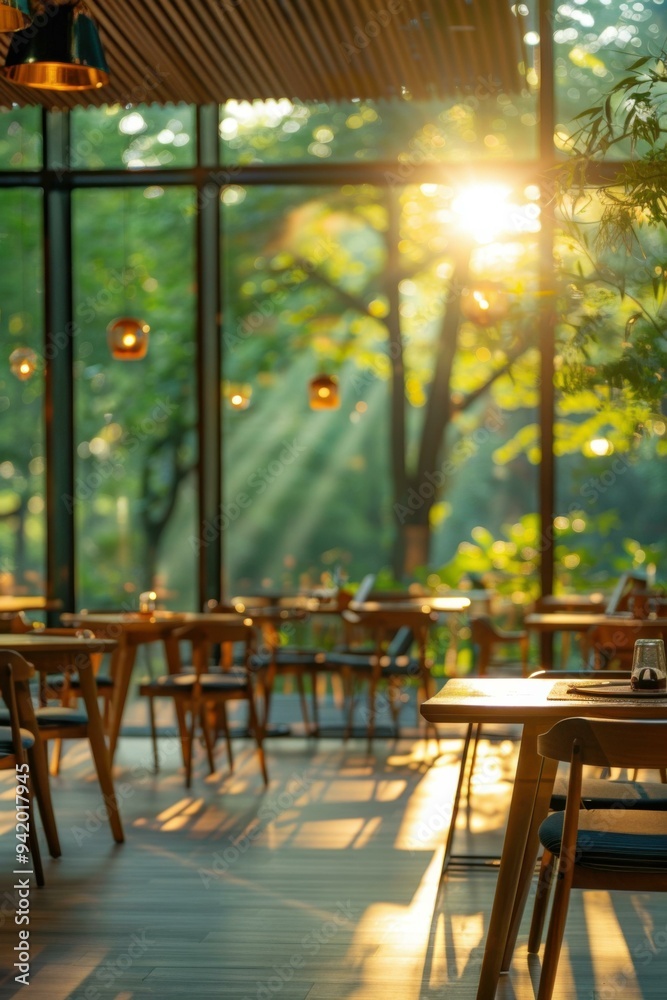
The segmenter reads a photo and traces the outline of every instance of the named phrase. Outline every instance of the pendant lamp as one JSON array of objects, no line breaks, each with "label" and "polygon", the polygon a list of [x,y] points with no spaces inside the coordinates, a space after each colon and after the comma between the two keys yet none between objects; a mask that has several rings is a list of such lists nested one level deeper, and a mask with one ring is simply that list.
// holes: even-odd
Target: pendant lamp
[{"label": "pendant lamp", "polygon": [[31,21],[31,17],[28,0],[0,0],[0,32],[18,31],[29,26]]},{"label": "pendant lamp", "polygon": [[309,404],[311,409],[316,410],[326,410],[337,409],[340,405],[340,394],[338,382],[335,377],[325,374],[320,374],[312,379],[309,384]]},{"label": "pendant lamp", "polygon": [[109,72],[96,26],[85,3],[79,0],[62,4],[49,3],[45,5],[41,14],[36,15],[32,25],[28,29],[14,33],[10,43],[3,72],[5,77],[18,85],[57,91],[75,91],[100,88],[109,82]]},{"label": "pendant lamp", "polygon": [[10,355],[9,360],[11,372],[21,381],[27,381],[36,373],[38,360],[35,352],[29,348],[20,347],[15,349]]},{"label": "pendant lamp", "polygon": [[148,349],[150,327],[144,321],[131,317],[123,317],[111,322],[107,328],[107,335],[109,347],[113,358],[119,360],[139,360],[145,357]]}]

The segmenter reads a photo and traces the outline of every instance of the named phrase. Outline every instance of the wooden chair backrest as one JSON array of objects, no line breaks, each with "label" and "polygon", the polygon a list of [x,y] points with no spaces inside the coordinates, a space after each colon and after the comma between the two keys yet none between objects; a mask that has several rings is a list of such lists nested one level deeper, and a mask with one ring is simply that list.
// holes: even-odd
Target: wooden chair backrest
[{"label": "wooden chair backrest", "polygon": [[605,613],[611,615],[621,611],[628,610],[631,597],[638,591],[644,591],[647,587],[647,582],[645,577],[630,572],[626,572],[621,575],[610,597],[605,609]]},{"label": "wooden chair backrest", "polygon": [[33,625],[26,617],[24,611],[14,612],[0,613],[0,634],[24,634],[33,631]]},{"label": "wooden chair backrest", "polygon": [[213,647],[217,648],[216,658],[223,669],[228,669],[233,664],[233,646],[237,643],[244,644],[244,657],[246,664],[255,644],[255,630],[241,624],[206,622],[199,622],[181,627],[173,633],[173,640],[192,642],[193,662],[198,673],[205,672],[210,662],[210,654]]},{"label": "wooden chair backrest", "polygon": [[[29,679],[34,675],[34,667],[17,652],[8,650],[0,652],[0,692],[9,712],[14,755],[18,764],[22,764],[26,761],[20,729],[22,721],[27,721],[22,715],[23,704]],[[34,712],[30,701],[32,720],[34,722]],[[22,689],[24,697],[20,698]],[[17,687],[19,689],[17,698]]]},{"label": "wooden chair backrest", "polygon": [[578,763],[603,767],[642,768],[661,768],[667,766],[667,720],[615,720],[580,718],[569,718],[556,723],[548,732],[538,737],[537,748],[541,756],[564,762],[571,761],[576,744]]},{"label": "wooden chair backrest", "polygon": [[606,669],[606,664],[631,668],[632,664],[635,640],[642,638],[659,638],[663,636],[664,630],[661,626],[652,625],[648,622],[640,627],[625,628],[612,624],[601,624],[593,627],[586,633],[585,642],[587,649],[593,653],[594,665],[596,669]]}]

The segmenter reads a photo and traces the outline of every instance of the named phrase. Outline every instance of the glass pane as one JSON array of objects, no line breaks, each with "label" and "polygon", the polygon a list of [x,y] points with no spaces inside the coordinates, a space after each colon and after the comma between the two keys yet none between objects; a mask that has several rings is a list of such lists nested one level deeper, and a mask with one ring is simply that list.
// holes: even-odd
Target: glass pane
[{"label": "glass pane", "polygon": [[[223,161],[231,164],[268,163],[379,161],[395,162],[408,169],[426,162],[498,159],[526,159],[536,156],[537,132],[536,74],[531,70],[522,94],[507,94],[496,88],[492,81],[481,79],[474,91],[448,101],[417,102],[413,101],[313,104],[294,103],[287,100],[259,102],[228,102],[221,110],[220,130]],[[403,172],[397,180],[409,179]]]},{"label": "glass pane", "polygon": [[[535,299],[539,213],[535,190],[515,191],[496,185],[460,190],[428,184],[384,191],[367,185],[338,188],[232,187],[223,191],[225,246],[235,248],[225,258],[224,389],[229,409],[225,435],[225,545],[229,592],[318,584],[338,566],[352,581],[386,566],[384,582],[416,575],[433,586],[457,584],[465,572],[494,572],[511,597],[521,587],[524,600],[538,559],[535,486],[540,444],[535,411],[537,400]],[[308,382],[317,372],[339,377],[341,408],[327,411],[309,409]],[[475,559],[458,544],[483,525],[485,549]],[[405,478],[396,463],[405,460]]]},{"label": "glass pane", "polygon": [[41,111],[38,107],[0,109],[0,170],[27,170],[38,169],[42,164]]},{"label": "glass pane", "polygon": [[[225,246],[230,249],[225,258],[224,361],[226,406],[224,466],[225,504],[223,531],[226,563],[230,592],[314,584],[340,564],[353,578],[388,561],[392,530],[391,510],[388,501],[388,453],[379,443],[386,420],[386,386],[383,381],[359,382],[359,352],[381,349],[385,333],[382,324],[356,313],[355,307],[380,280],[387,254],[376,216],[383,222],[375,188],[353,189],[351,195],[329,188],[271,187],[258,187],[223,191]],[[321,369],[340,378],[343,402],[340,409],[314,412],[309,408],[308,383]],[[232,410],[231,399],[240,392],[251,391],[249,408]]]},{"label": "glass pane", "polygon": [[[556,146],[566,150],[569,137],[579,126],[571,120],[584,109],[600,104],[606,97],[611,87],[623,77],[631,64],[642,56],[659,52],[667,32],[667,12],[661,0],[648,0],[638,3],[626,3],[619,0],[586,0],[586,2],[560,3],[554,5],[555,79],[556,111]],[[620,146],[616,151],[616,157],[621,154]]]},{"label": "glass pane", "polygon": [[[195,471],[196,467],[194,241],[192,214],[195,194],[191,188],[76,191],[74,200],[75,296],[77,332],[75,351],[76,406],[75,413],[77,565],[78,604],[90,607],[136,608],[140,591],[156,589],[160,607],[195,608],[196,559],[192,540],[196,533]],[[111,358],[105,330],[112,320],[126,316],[139,318],[151,327],[147,355],[141,361]]]},{"label": "glass pane", "polygon": [[667,349],[662,318],[664,289],[663,271],[667,240],[659,229],[643,235],[642,245],[646,256],[640,259],[624,252],[602,254],[595,267],[590,251],[601,206],[593,200],[579,216],[585,245],[577,243],[570,232],[561,235],[557,248],[566,278],[562,290],[563,320],[559,329],[557,364],[559,393],[555,427],[555,450],[557,458],[556,579],[561,590],[606,589],[625,570],[643,570],[667,583],[667,546],[664,530],[665,456],[667,452],[667,422],[664,412],[664,360]]},{"label": "glass pane", "polygon": [[138,104],[128,109],[117,105],[95,108],[75,108],[71,114],[72,139],[70,156],[73,169],[188,167],[193,165],[196,159],[195,108],[184,104],[160,106]]},{"label": "glass pane", "polygon": [[15,189],[0,191],[0,245],[4,262],[0,270],[0,338],[3,348],[0,364],[0,565],[0,594],[42,594],[46,592],[45,573],[45,492],[43,418],[42,414],[44,390],[42,267],[41,238],[41,193],[32,190]]}]

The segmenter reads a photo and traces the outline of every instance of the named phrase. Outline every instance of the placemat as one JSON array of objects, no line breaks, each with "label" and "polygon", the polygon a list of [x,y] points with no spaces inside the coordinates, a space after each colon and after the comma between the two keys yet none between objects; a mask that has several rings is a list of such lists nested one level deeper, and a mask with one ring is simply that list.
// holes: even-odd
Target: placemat
[{"label": "placemat", "polygon": [[[667,692],[651,692],[640,694],[633,694],[629,693],[625,696],[610,693],[606,695],[597,692],[581,693],[567,690],[575,684],[580,688],[587,687],[587,681],[574,678],[570,680],[560,680],[555,683],[547,696],[547,700],[564,701],[576,701],[583,702],[592,700],[617,704],[635,704],[648,701],[667,702]],[[600,681],[590,681],[589,684],[600,684]]]}]

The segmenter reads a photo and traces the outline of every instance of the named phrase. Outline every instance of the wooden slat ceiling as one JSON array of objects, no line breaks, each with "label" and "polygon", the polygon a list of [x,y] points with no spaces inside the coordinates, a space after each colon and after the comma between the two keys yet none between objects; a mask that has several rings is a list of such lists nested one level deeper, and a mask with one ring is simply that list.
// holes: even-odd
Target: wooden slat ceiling
[{"label": "wooden slat ceiling", "polygon": [[[186,102],[195,104],[285,97],[307,101],[396,98],[408,92],[416,99],[443,98],[462,93],[500,89],[512,94],[523,86],[518,64],[525,62],[525,18],[515,15],[508,0],[324,0],[89,0],[88,5],[97,21],[111,72],[111,83],[102,90],[63,94],[20,88],[0,78],[0,104],[39,104],[63,108],[84,105]],[[3,61],[9,36],[0,36],[0,65]]]}]

